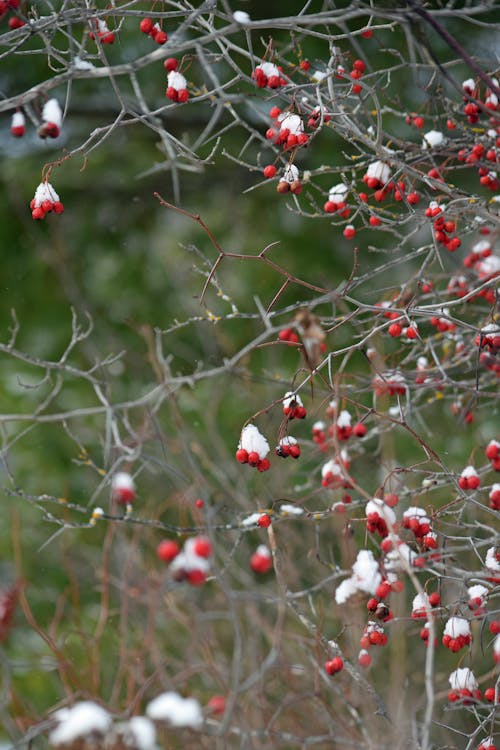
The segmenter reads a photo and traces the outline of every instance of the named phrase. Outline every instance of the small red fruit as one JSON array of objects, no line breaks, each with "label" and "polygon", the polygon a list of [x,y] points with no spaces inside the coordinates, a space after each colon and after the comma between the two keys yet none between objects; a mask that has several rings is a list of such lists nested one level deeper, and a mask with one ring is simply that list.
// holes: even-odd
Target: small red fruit
[{"label": "small red fruit", "polygon": [[193,550],[196,555],[200,557],[207,558],[211,556],[212,550],[212,546],[210,541],[207,537],[201,536],[194,539]]},{"label": "small red fruit", "polygon": [[224,713],[226,704],[226,700],[224,696],[218,695],[213,695],[209,700],[207,706],[211,713],[219,716]]},{"label": "small red fruit", "polygon": [[236,459],[238,462],[243,464],[248,462],[248,452],[244,449],[238,449],[236,452]]},{"label": "small red fruit", "polygon": [[271,524],[271,519],[269,515],[265,513],[258,518],[257,525],[262,528],[266,528],[270,526]]},{"label": "small red fruit", "polygon": [[153,28],[154,24],[151,18],[144,18],[140,23],[140,31],[145,34],[150,34],[150,33]]},{"label": "small red fruit", "polygon": [[180,548],[176,541],[167,539],[160,541],[157,547],[156,553],[158,558],[164,562],[169,563],[179,554]]},{"label": "small red fruit", "polygon": [[163,64],[165,69],[169,72],[177,70],[178,66],[178,60],[175,58],[171,57],[166,59]]},{"label": "small red fruit", "polygon": [[276,174],[277,170],[275,166],[273,165],[268,165],[264,168],[263,172],[264,176],[269,179],[274,177]]},{"label": "small red fruit", "polygon": [[330,660],[325,663],[325,670],[327,674],[332,675],[342,670],[344,665],[342,658],[337,656]]}]

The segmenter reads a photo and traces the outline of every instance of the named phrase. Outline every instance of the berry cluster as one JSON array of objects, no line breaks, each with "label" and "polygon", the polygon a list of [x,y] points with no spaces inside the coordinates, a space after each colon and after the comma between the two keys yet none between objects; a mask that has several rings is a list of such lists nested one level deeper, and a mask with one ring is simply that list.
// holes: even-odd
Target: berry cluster
[{"label": "berry cluster", "polygon": [[470,626],[468,621],[460,617],[452,616],[446,622],[442,638],[442,644],[452,652],[457,652],[466,646],[470,644],[471,640]]},{"label": "berry cluster", "polygon": [[258,88],[267,88],[276,89],[286,85],[286,81],[282,76],[282,69],[281,67],[269,62],[262,62],[257,66],[252,74],[252,77],[255,81]]},{"label": "berry cluster", "polygon": [[102,44],[112,44],[115,40],[115,34],[109,29],[105,20],[101,19],[93,19],[92,24],[94,30],[89,32],[89,38],[94,39],[97,37]]},{"label": "berry cluster", "polygon": [[64,207],[57,193],[48,181],[43,181],[36,189],[34,197],[30,203],[30,207],[32,214],[32,218],[36,220],[41,220],[45,218],[46,214],[52,212],[60,214],[64,211]]},{"label": "berry cluster", "polygon": [[476,490],[480,485],[480,478],[477,472],[473,466],[467,465],[462,471],[459,478],[458,483],[461,489],[466,490]]},{"label": "berry cluster", "polygon": [[250,424],[244,427],[241,434],[240,440],[236,454],[236,460],[240,463],[249,465],[258,469],[262,473],[270,468],[270,463],[267,457],[270,449],[267,440],[254,425]]},{"label": "berry cluster", "polygon": [[145,18],[141,20],[139,27],[141,32],[149,36],[159,45],[163,45],[167,42],[168,38],[167,34],[161,28],[159,24],[154,22],[151,18]]},{"label": "berry cluster", "polygon": [[130,505],[136,498],[136,491],[134,479],[128,472],[118,472],[113,475],[111,482],[111,492],[112,500],[126,506]]},{"label": "berry cluster", "polygon": [[263,574],[267,573],[272,569],[273,565],[271,552],[266,545],[259,545],[256,550],[252,555],[250,559],[250,566],[253,571],[258,574]]},{"label": "berry cluster", "polygon": [[187,88],[187,82],[185,77],[175,69],[171,69],[168,73],[166,93],[166,97],[174,102],[181,103],[187,102],[189,95]]},{"label": "berry cluster", "polygon": [[157,546],[157,554],[160,559],[170,565],[169,570],[174,581],[181,582],[185,581],[194,586],[199,586],[205,583],[210,569],[210,559],[212,555],[212,546],[210,540],[204,536],[198,536],[187,539],[181,550],[178,544],[172,540],[164,540]]},{"label": "berry cluster", "polygon": [[[0,0],[0,20],[2,20],[6,14],[10,11],[18,11],[20,4],[20,0]],[[26,22],[17,14],[12,14],[8,21],[8,25],[11,30],[14,30],[25,26]]]}]

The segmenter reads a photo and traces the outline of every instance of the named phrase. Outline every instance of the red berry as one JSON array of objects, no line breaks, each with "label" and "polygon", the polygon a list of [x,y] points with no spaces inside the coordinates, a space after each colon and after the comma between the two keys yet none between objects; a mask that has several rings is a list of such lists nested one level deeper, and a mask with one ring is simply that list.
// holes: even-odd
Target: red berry
[{"label": "red berry", "polygon": [[360,438],[365,436],[367,432],[367,428],[366,428],[365,424],[360,422],[360,423],[355,424],[352,430],[352,432],[355,436]]},{"label": "red berry", "polygon": [[213,695],[209,700],[207,706],[211,713],[217,715],[221,715],[225,712],[226,701],[225,697],[220,695]]},{"label": "red berry", "polygon": [[198,498],[195,502],[195,506],[199,509],[200,509],[204,507],[204,501],[200,498]]},{"label": "red berry", "polygon": [[236,452],[236,459],[238,462],[243,464],[248,462],[248,452],[244,449],[238,449]]},{"label": "red berry", "polygon": [[372,37],[373,35],[373,30],[370,28],[365,28],[365,29],[361,31],[361,36],[364,38],[368,39]]},{"label": "red berry", "polygon": [[252,451],[248,453],[248,462],[250,466],[257,466],[260,460],[260,456],[259,455],[256,451]]},{"label": "red berry", "polygon": [[268,165],[264,168],[263,172],[264,176],[269,179],[274,177],[276,174],[277,170],[275,166],[273,165]]},{"label": "red berry", "polygon": [[269,515],[265,513],[258,518],[257,525],[262,528],[266,528],[270,526],[271,524],[271,519]]},{"label": "red berry", "polygon": [[164,31],[160,30],[161,31],[158,31],[155,37],[155,41],[157,44],[162,45],[166,43],[168,39],[167,35]]},{"label": "red berry", "polygon": [[393,323],[388,327],[388,332],[391,337],[397,337],[401,335],[402,331],[402,326],[398,323]]},{"label": "red berry", "polygon": [[161,541],[157,547],[156,553],[159,559],[163,561],[168,563],[172,561],[180,552],[180,548],[176,541],[167,539]]},{"label": "red berry", "polygon": [[367,667],[371,665],[372,660],[370,654],[365,649],[361,650],[358,657],[358,661],[359,665],[366,668]]},{"label": "red berry", "polygon": [[197,569],[189,570],[186,575],[186,579],[191,585],[195,586],[199,586],[204,584],[206,580],[206,575],[204,571]]},{"label": "red berry", "polygon": [[250,561],[250,565],[252,569],[255,573],[264,574],[268,572],[272,569],[272,557],[267,555],[260,554],[257,552],[251,556]]},{"label": "red berry", "polygon": [[14,16],[9,19],[8,23],[9,29],[14,30],[20,28],[24,26],[26,22],[16,16]]},{"label": "red berry", "polygon": [[347,239],[352,239],[355,237],[356,231],[353,225],[347,225],[343,231],[343,236]]},{"label": "red berry", "polygon": [[372,215],[369,220],[370,225],[374,227],[378,226],[381,224],[381,220],[379,217]]},{"label": "red berry", "polygon": [[310,69],[311,65],[309,61],[307,60],[302,60],[300,63],[300,67],[303,71],[307,71]]},{"label": "red berry", "polygon": [[332,675],[342,670],[343,668],[343,660],[339,657],[334,657],[333,659],[326,662],[325,665],[325,670],[327,674]]},{"label": "red berry", "polygon": [[153,21],[149,18],[144,18],[140,23],[140,31],[144,33],[145,34],[150,34],[151,30],[152,30],[154,25]]},{"label": "red berry", "polygon": [[180,103],[184,103],[188,101],[189,97],[189,93],[187,89],[180,89],[177,93],[177,101]]},{"label": "red berry", "polygon": [[200,536],[194,539],[193,550],[196,555],[200,557],[207,558],[211,556],[212,550],[212,546],[210,540],[206,537]]},{"label": "red berry", "polygon": [[433,592],[428,597],[429,603],[432,607],[436,607],[441,605],[441,600],[440,596],[438,592]]},{"label": "red berry", "polygon": [[45,217],[45,213],[41,207],[38,207],[32,210],[32,218],[36,220],[40,220],[44,218]]},{"label": "red berry", "polygon": [[271,108],[271,110],[269,112],[269,116],[273,119],[275,119],[280,115],[282,110],[279,107],[275,106]]},{"label": "red berry", "polygon": [[171,57],[166,59],[163,64],[165,69],[169,72],[177,70],[178,66],[178,60],[175,58]]},{"label": "red berry", "polygon": [[257,470],[260,472],[264,472],[270,469],[270,463],[269,459],[265,458],[261,460],[260,460],[257,465]]}]

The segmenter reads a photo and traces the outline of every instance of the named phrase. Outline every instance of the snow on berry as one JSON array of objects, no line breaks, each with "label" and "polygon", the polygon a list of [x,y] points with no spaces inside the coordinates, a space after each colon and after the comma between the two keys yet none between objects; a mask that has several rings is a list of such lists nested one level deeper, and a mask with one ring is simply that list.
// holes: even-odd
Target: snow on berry
[{"label": "snow on berry", "polygon": [[491,489],[489,494],[490,506],[493,510],[500,510],[500,483],[494,483]]},{"label": "snow on berry", "polygon": [[352,419],[351,414],[346,410],[342,410],[338,416],[335,422],[336,434],[337,438],[342,441],[346,440],[350,437],[352,433],[352,429],[351,425]]},{"label": "snow on berry", "polygon": [[45,103],[42,110],[42,123],[38,130],[39,137],[44,138],[57,138],[61,132],[63,114],[61,108],[57,99],[52,98]]},{"label": "snow on berry", "polygon": [[350,486],[344,475],[344,467],[334,459],[331,459],[322,466],[321,474],[323,479],[321,483],[323,487],[334,487],[342,486],[346,487]]},{"label": "snow on berry", "polygon": [[292,148],[298,145],[302,145],[307,142],[308,138],[304,131],[304,126],[301,117],[297,114],[286,112],[288,113],[283,113],[278,116],[278,122],[280,126],[278,137],[278,142],[282,144],[284,148]]},{"label": "snow on berry", "polygon": [[462,648],[470,644],[471,640],[470,626],[468,621],[460,617],[452,616],[447,621],[443,633],[442,642],[445,647],[448,648],[453,652],[457,652]]},{"label": "snow on berry", "polygon": [[296,459],[299,458],[301,452],[298,442],[294,437],[290,436],[285,436],[280,440],[278,445],[275,450],[276,455],[285,458],[291,456]]},{"label": "snow on berry", "polygon": [[471,669],[466,667],[464,668],[459,668],[450,674],[449,679],[451,690],[448,695],[450,701],[456,701],[462,699],[460,698],[472,697],[480,699],[480,694],[478,688],[478,684]]},{"label": "snow on berry", "polygon": [[18,138],[24,136],[25,132],[26,121],[23,112],[19,111],[15,111],[12,116],[10,131],[13,136]]},{"label": "snow on berry", "polygon": [[397,371],[390,370],[376,375],[373,380],[373,385],[376,395],[379,396],[386,394],[390,396],[397,395],[404,395],[406,392],[406,381],[404,375]]},{"label": "snow on berry", "polygon": [[51,715],[51,719],[55,720],[57,724],[50,734],[49,739],[50,744],[54,746],[65,745],[70,745],[80,739],[91,735],[103,738],[112,727],[112,719],[108,712],[99,705],[91,701],[81,701],[70,707],[61,708]]},{"label": "snow on berry", "polygon": [[431,522],[424,509],[416,506],[411,506],[403,513],[402,522],[402,526],[412,531],[416,538],[422,538],[429,534]]},{"label": "snow on berry", "polygon": [[253,424],[248,424],[243,428],[236,453],[236,458],[239,463],[247,463],[261,471],[266,471],[269,467],[269,461],[266,457],[270,450],[268,442],[266,439]]},{"label": "snow on berry", "polygon": [[244,11],[236,10],[238,11],[234,11],[232,16],[234,21],[242,25],[243,25],[247,24],[251,22],[251,19],[248,13]]},{"label": "snow on berry", "polygon": [[475,342],[476,345],[482,348],[487,347],[495,353],[500,347],[500,326],[494,323],[490,323],[483,327],[480,332],[476,337]]},{"label": "snow on berry", "polygon": [[472,95],[474,94],[475,88],[475,83],[474,79],[470,78],[465,80],[462,83],[462,88],[465,94]]},{"label": "snow on berry", "polygon": [[379,160],[378,160],[370,164],[363,178],[363,180],[369,188],[374,189],[382,187],[390,180],[391,174],[391,168],[385,163]]},{"label": "snow on berry", "polygon": [[393,510],[379,498],[374,498],[367,502],[365,507],[366,525],[369,532],[378,534],[383,537],[387,536],[389,532],[389,527],[393,527],[396,521],[396,516]]},{"label": "snow on berry", "polygon": [[352,567],[352,572],[351,576],[343,581],[337,588],[335,592],[335,597],[336,603],[340,605],[345,603],[355,592],[360,591],[373,595],[382,579],[379,569],[378,563],[375,559],[372,552],[368,550],[360,550]]},{"label": "snow on berry", "polygon": [[302,190],[302,184],[300,180],[300,173],[298,168],[293,164],[289,164],[285,169],[283,175],[281,176],[277,186],[277,193],[286,193],[290,191],[295,194],[299,194]]},{"label": "snow on berry", "polygon": [[271,552],[266,545],[259,545],[253,554],[250,559],[250,566],[255,573],[264,574],[270,571],[273,565]]},{"label": "snow on berry", "polygon": [[325,212],[332,213],[338,210],[345,209],[346,204],[345,203],[349,189],[344,183],[338,183],[331,187],[328,194],[328,199],[324,205]]},{"label": "snow on berry", "polygon": [[189,94],[187,90],[187,82],[184,76],[176,70],[172,70],[168,73],[167,82],[166,97],[175,102],[183,103],[187,101],[189,97]]},{"label": "snow on berry", "polygon": [[490,571],[496,573],[500,573],[500,554],[496,547],[492,547],[487,550],[485,562],[485,567]]},{"label": "snow on berry", "polygon": [[402,542],[396,537],[396,540],[392,547],[385,556],[384,561],[384,566],[388,579],[391,580],[396,577],[396,571],[400,570],[405,567],[405,563],[413,567],[417,558],[415,553],[413,551],[406,543]]},{"label": "snow on berry", "polygon": [[470,489],[474,490],[478,488],[480,484],[480,478],[477,472],[473,466],[469,465],[462,470],[458,483],[461,489],[465,490]]},{"label": "snow on berry", "polygon": [[106,44],[111,44],[115,41],[115,36],[113,32],[109,29],[105,20],[103,19],[94,19],[93,24],[96,30],[95,34],[92,30],[89,34],[89,39],[95,39],[96,34],[101,43]]},{"label": "snow on berry", "polygon": [[134,716],[128,721],[115,724],[113,733],[119,741],[119,747],[134,748],[136,750],[157,750],[156,737],[156,730],[152,721],[144,716]]},{"label": "snow on berry", "polygon": [[369,620],[365,627],[363,635],[360,641],[361,648],[365,649],[369,648],[373,645],[380,646],[385,646],[387,642],[387,636],[385,633],[384,628],[373,620]]},{"label": "snow on berry", "polygon": [[114,500],[122,504],[127,505],[134,501],[136,496],[135,485],[133,478],[128,472],[118,472],[112,476],[111,484],[112,496]]},{"label": "snow on berry", "polygon": [[484,738],[477,747],[477,750],[497,750],[497,747],[494,743],[490,738]]},{"label": "snow on berry", "polygon": [[40,183],[35,192],[34,198],[30,201],[30,207],[32,214],[32,218],[36,220],[40,220],[44,218],[46,214],[52,211],[57,214],[64,212],[64,207],[57,193],[53,187],[49,182],[45,181]]},{"label": "snow on berry", "polygon": [[497,634],[493,643],[493,654],[495,663],[500,663],[500,633],[498,634]]},{"label": "snow on berry", "polygon": [[483,614],[484,610],[482,609],[486,602],[489,592],[489,590],[484,586],[480,584],[477,584],[467,588],[468,604],[469,609],[473,610],[475,614]]},{"label": "snow on berry", "polygon": [[424,592],[423,594],[418,593],[413,599],[411,617],[414,619],[426,619],[431,607],[428,595]]},{"label": "snow on berry", "polygon": [[281,515],[288,516],[286,515],[296,516],[303,515],[305,511],[302,507],[294,505],[287,503],[283,503],[280,507],[279,511]]},{"label": "snow on berry", "polygon": [[167,33],[163,30],[158,22],[153,24],[148,32],[149,36],[159,45],[161,46],[168,41],[168,37]]},{"label": "snow on berry", "polygon": [[190,727],[196,729],[202,726],[203,721],[202,710],[198,701],[193,697],[184,698],[180,695],[172,691],[160,694],[147,705],[146,712],[147,716],[154,721],[166,721],[171,725],[177,727]]},{"label": "snow on berry", "polygon": [[422,146],[423,149],[434,148],[443,145],[445,141],[445,138],[442,132],[436,130],[432,130],[424,134]]},{"label": "snow on berry", "polygon": [[254,72],[252,75],[258,87],[263,88],[268,87],[273,89],[278,88],[286,84],[286,82],[283,78],[279,69],[275,64],[268,62],[262,62],[256,67]]},{"label": "snow on berry", "polygon": [[300,419],[306,418],[307,412],[299,395],[288,391],[283,399],[283,411],[284,415],[291,419],[297,418]]},{"label": "snow on berry", "polygon": [[174,557],[169,569],[175,581],[186,581],[192,585],[196,586],[204,584],[210,568],[210,558],[212,551],[210,542],[205,536],[195,536],[187,539],[181,552]]}]

